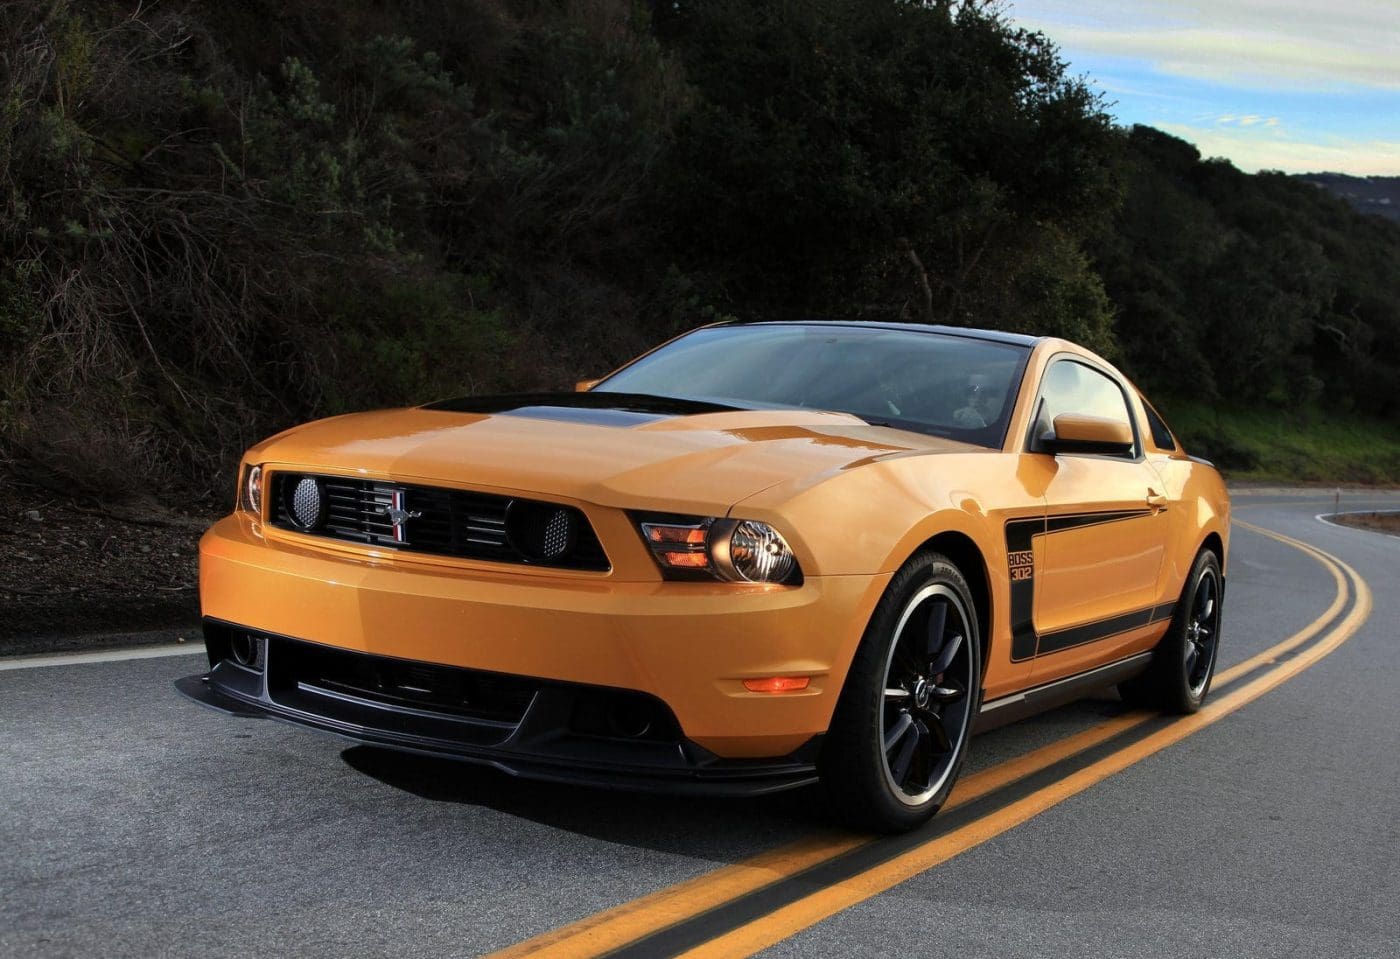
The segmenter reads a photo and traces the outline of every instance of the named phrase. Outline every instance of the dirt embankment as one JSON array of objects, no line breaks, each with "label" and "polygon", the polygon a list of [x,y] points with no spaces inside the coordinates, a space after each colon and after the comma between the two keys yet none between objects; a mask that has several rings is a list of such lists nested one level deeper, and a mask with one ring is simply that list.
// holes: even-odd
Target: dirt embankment
[{"label": "dirt embankment", "polygon": [[192,626],[198,623],[197,572],[197,541],[216,511],[169,511],[149,503],[107,507],[57,496],[9,482],[0,487],[0,513],[4,518],[4,561],[0,565],[0,654],[15,651],[18,638],[140,631]]},{"label": "dirt embankment", "polygon": [[1359,512],[1337,514],[1331,517],[1333,522],[1357,528],[1400,536],[1400,512]]}]

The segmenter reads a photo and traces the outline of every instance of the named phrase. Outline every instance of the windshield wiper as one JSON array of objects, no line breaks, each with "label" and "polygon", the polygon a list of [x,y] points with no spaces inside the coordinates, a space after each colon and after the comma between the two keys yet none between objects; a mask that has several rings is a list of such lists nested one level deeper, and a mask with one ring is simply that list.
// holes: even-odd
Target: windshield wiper
[{"label": "windshield wiper", "polygon": [[895,421],[874,417],[868,417],[852,413],[848,415],[854,416],[869,426],[894,429],[942,438],[952,438],[952,432],[939,429],[930,425],[906,420]]}]

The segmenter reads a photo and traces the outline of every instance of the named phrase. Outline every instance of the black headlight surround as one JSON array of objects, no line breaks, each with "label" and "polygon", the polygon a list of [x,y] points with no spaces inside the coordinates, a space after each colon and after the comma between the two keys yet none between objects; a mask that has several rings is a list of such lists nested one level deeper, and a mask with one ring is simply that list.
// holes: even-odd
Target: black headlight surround
[{"label": "black headlight surround", "polygon": [[[772,581],[748,580],[737,574],[731,562],[727,562],[729,539],[737,528],[746,522],[760,523],[773,529],[791,552],[791,546],[776,528],[766,522],[668,513],[628,511],[629,516],[665,580],[688,582],[731,583],[737,585],[795,587],[803,585],[804,577],[800,564],[794,553],[791,569],[785,579]],[[703,539],[696,542],[682,542],[677,540],[655,541],[649,535],[649,528],[655,527],[692,532],[703,531]],[[664,553],[683,553],[689,555],[705,555],[705,566],[685,567],[672,565],[663,558]]]}]

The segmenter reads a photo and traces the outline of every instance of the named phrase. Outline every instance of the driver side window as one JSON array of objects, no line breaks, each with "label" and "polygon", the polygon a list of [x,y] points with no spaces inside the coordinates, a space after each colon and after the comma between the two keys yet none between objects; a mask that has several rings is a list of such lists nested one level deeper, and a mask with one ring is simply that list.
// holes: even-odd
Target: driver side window
[{"label": "driver side window", "polygon": [[[1053,433],[1054,418],[1065,413],[1097,417],[1123,423],[1136,438],[1137,433],[1132,422],[1124,393],[1116,382],[1097,370],[1075,360],[1058,360],[1051,365],[1042,382],[1040,403],[1033,434],[1037,438]],[[1127,455],[1134,459],[1139,451],[1135,442],[1133,450]]]}]

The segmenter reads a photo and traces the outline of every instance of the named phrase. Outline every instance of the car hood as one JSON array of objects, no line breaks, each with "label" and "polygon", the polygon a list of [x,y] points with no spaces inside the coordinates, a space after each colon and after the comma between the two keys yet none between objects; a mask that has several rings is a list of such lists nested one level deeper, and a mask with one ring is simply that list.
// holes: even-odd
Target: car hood
[{"label": "car hood", "polygon": [[566,405],[567,400],[484,404],[502,407],[489,412],[448,408],[415,408],[346,415],[299,426],[261,444],[248,453],[250,461],[303,468],[365,471],[406,481],[441,482],[567,498],[615,507],[724,515],[734,503],[781,482],[818,481],[825,475],[888,457],[940,452],[974,452],[982,448],[899,429],[870,425],[852,415],[800,410],[716,410],[691,413],[608,407],[595,398],[586,406]]}]

